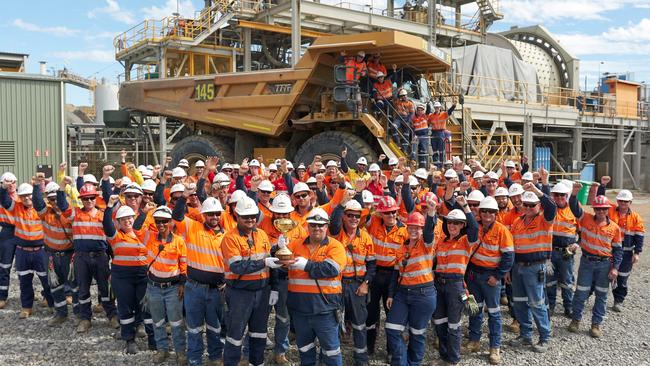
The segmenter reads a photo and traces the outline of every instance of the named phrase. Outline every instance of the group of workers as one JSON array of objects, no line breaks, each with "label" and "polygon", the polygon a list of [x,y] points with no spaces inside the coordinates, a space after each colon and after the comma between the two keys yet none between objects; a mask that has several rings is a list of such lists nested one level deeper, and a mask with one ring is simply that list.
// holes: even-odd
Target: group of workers
[{"label": "group of workers", "polygon": [[429,157],[429,146],[431,146],[431,158],[434,164],[441,165],[447,152],[446,146],[452,137],[446,129],[448,118],[454,111],[456,107],[455,103],[445,111],[439,101],[434,101],[432,107],[420,102],[416,103],[409,97],[409,90],[400,86],[394,94],[395,85],[400,85],[400,80],[397,65],[393,63],[390,75],[381,61],[381,53],[375,52],[366,59],[365,51],[359,51],[354,55],[349,55],[342,51],[341,59],[346,71],[346,81],[360,85],[360,92],[355,97],[357,101],[357,108],[361,109],[361,94],[367,92],[378,116],[382,115],[391,121],[391,129],[390,133],[394,141],[401,146],[403,151],[411,151],[411,160],[417,161],[419,167],[426,167]]},{"label": "group of workers", "polygon": [[[294,165],[283,158],[265,166],[260,157],[237,164],[222,163],[215,156],[191,165],[183,158],[176,167],[135,166],[122,157],[121,178],[114,180],[115,167],[103,166],[101,180],[86,172],[88,165],[81,162],[77,179],[65,175],[65,162],[52,180],[37,173],[30,182],[17,185],[17,178],[9,172],[2,174],[0,192],[0,309],[6,306],[11,268],[14,262],[20,285],[21,318],[31,317],[34,300],[33,275],[38,275],[45,300],[54,313],[47,326],[58,327],[69,319],[66,291],[70,291],[77,332],[84,333],[92,327],[91,284],[96,281],[100,302],[112,326],[119,327],[126,354],[138,353],[137,335],[146,336],[156,364],[172,357],[168,331],[178,365],[202,365],[207,342],[207,365],[264,365],[270,312],[275,313],[273,363],[288,366],[289,333],[294,334],[301,365],[343,365],[342,334],[351,333],[352,350],[344,364],[368,365],[375,352],[382,307],[386,314],[383,326],[387,342],[387,361],[392,365],[420,365],[424,358],[427,329],[433,327],[440,364],[459,364],[461,355],[479,351],[484,311],[488,316],[489,363],[500,364],[502,332],[501,304],[509,306],[514,322],[508,327],[519,335],[510,345],[545,353],[549,345],[558,284],[561,289],[565,316],[571,317],[570,332],[579,332],[586,299],[595,292],[589,335],[600,338],[610,285],[614,289],[615,311],[622,311],[629,275],[642,250],[644,230],[642,218],[631,208],[632,192],[621,189],[613,205],[604,195],[606,176],[592,205],[594,214],[584,211],[576,196],[582,185],[563,180],[550,187],[547,171],[528,172],[526,162],[504,161],[498,175],[472,160],[466,165],[459,159],[412,172],[405,159],[387,159],[384,155],[368,166],[367,157],[360,157],[352,169],[343,150],[341,161],[323,161],[319,155],[309,164]],[[469,315],[469,338],[463,347],[462,313]],[[581,253],[577,279],[574,283],[573,261],[579,247]],[[533,342],[533,322],[537,325],[539,340]]]}]

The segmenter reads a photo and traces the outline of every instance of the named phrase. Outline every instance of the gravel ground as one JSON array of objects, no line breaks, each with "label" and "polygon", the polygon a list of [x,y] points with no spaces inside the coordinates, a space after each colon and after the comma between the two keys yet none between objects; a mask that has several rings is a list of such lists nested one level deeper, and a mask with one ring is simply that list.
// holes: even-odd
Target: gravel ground
[{"label": "gravel ground", "polygon": [[[608,310],[603,326],[604,336],[599,340],[589,337],[588,332],[593,296],[588,301],[583,319],[581,335],[569,333],[566,329],[570,321],[561,314],[562,306],[556,307],[556,315],[552,317],[553,335],[548,353],[540,355],[526,349],[514,349],[506,345],[502,347],[502,365],[571,365],[575,366],[600,365],[650,365],[650,308],[647,304],[650,300],[650,257],[644,252],[629,281],[630,289],[623,313],[614,313]],[[0,310],[0,323],[2,327],[0,338],[0,364],[27,365],[54,365],[75,364],[98,365],[151,365],[152,352],[144,351],[132,356],[122,354],[123,342],[114,339],[115,330],[109,327],[106,317],[102,314],[94,314],[93,326],[87,334],[77,335],[74,330],[74,323],[71,319],[59,328],[48,328],[45,323],[50,316],[48,310],[35,304],[33,317],[20,321],[17,316],[20,309],[17,277],[13,272],[9,302],[5,309]],[[635,193],[634,209],[641,213],[646,223],[650,227],[650,194]],[[483,354],[463,356],[462,365],[487,365],[487,330],[484,324],[484,335],[482,339]],[[375,359],[371,360],[371,365],[385,365],[385,341],[383,337],[377,341],[378,348]],[[432,348],[429,339],[424,365],[428,365],[437,360],[437,351]],[[345,365],[353,365],[351,346],[347,340],[343,344]],[[298,356],[293,344],[288,356],[297,366]],[[513,338],[514,334],[504,332],[504,343]],[[504,324],[509,324],[511,320],[504,308]],[[146,349],[146,342],[142,339],[137,341],[141,349]],[[612,304],[611,292],[608,301],[608,309]],[[267,353],[270,364],[271,353]],[[646,239],[646,247],[650,242]]]}]

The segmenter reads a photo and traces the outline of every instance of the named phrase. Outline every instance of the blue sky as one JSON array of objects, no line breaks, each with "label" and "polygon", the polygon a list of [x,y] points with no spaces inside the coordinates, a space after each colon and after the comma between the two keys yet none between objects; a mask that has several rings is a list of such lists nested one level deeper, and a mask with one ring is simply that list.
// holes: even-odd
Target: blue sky
[{"label": "blue sky", "polygon": [[[115,82],[124,68],[113,59],[113,37],[146,19],[159,19],[176,11],[177,3],[181,14],[190,15],[203,6],[203,0],[117,0],[52,1],[38,0],[34,1],[5,2],[0,18],[0,51],[29,53],[28,72],[38,72],[38,61],[44,60],[48,62],[48,68],[61,69],[65,67],[81,76],[103,78]],[[506,18],[493,25],[492,31],[507,30],[513,25],[525,26],[542,23],[575,56],[581,59],[581,86],[587,76],[589,89],[594,87],[600,61],[604,62],[600,67],[601,72],[634,72],[635,81],[650,81],[650,0],[500,0],[500,7]],[[75,87],[68,87],[68,102],[80,105],[91,104],[91,93]],[[360,3],[373,3],[376,8],[382,0],[351,0]],[[470,5],[466,13],[473,13]],[[399,5],[404,1],[396,0]]]}]

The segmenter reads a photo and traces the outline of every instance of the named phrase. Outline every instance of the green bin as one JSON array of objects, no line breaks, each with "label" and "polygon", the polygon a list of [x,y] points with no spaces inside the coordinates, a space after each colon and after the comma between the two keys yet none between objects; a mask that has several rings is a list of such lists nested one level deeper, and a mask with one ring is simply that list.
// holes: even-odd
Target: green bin
[{"label": "green bin", "polygon": [[591,185],[595,182],[578,180],[578,182],[582,184],[582,187],[577,196],[578,200],[582,205],[586,205],[588,204],[588,200],[589,192]]}]

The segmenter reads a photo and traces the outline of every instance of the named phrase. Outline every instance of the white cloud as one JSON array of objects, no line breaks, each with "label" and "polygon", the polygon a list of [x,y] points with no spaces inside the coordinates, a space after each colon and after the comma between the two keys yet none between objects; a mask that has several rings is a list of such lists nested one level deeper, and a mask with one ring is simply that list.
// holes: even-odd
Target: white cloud
[{"label": "white cloud", "polygon": [[12,24],[17,27],[24,30],[34,32],[46,33],[57,36],[61,36],[66,37],[79,35],[80,31],[79,30],[68,28],[64,26],[58,26],[50,27],[40,26],[36,24],[26,22],[21,19],[15,19]]},{"label": "white cloud", "polygon": [[[142,8],[142,11],[145,19],[161,19],[170,16],[177,11],[177,0],[167,0],[164,5],[160,6],[154,6]],[[178,10],[181,16],[187,18],[194,18],[195,13],[196,9],[193,4],[191,0],[180,0],[178,3]]]},{"label": "white cloud", "polygon": [[650,18],[644,18],[639,23],[626,26],[611,27],[600,34],[585,34],[581,33],[563,34],[557,34],[556,37],[565,48],[571,53],[579,56],[582,55],[645,55],[650,54]]},{"label": "white cloud", "polygon": [[52,57],[60,58],[66,61],[75,60],[79,60],[99,62],[112,62],[115,60],[115,56],[114,51],[110,50],[85,50],[81,51],[59,51],[51,53]]},{"label": "white cloud", "polygon": [[555,21],[563,19],[590,20],[602,20],[606,19],[606,13],[620,8],[624,6],[625,1],[603,0],[501,0],[501,10],[505,15],[504,20],[510,23],[541,23],[549,21]]},{"label": "white cloud", "polygon": [[103,14],[107,15],[116,21],[121,22],[127,24],[134,24],[136,21],[134,16],[132,12],[121,8],[117,0],[106,0],[106,6],[104,7],[95,8],[88,12],[87,14],[89,18],[95,18]]}]

